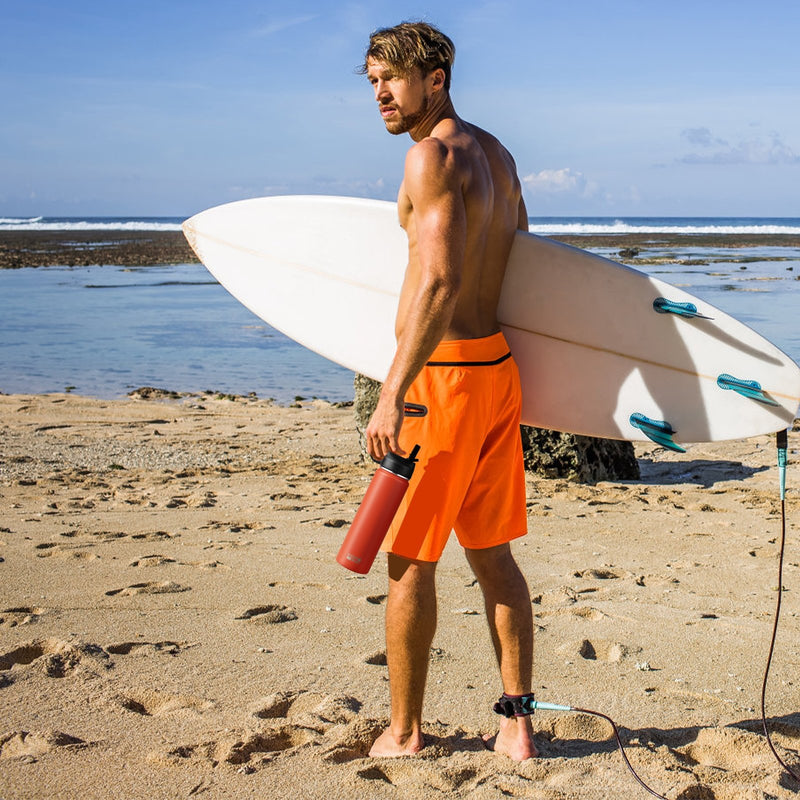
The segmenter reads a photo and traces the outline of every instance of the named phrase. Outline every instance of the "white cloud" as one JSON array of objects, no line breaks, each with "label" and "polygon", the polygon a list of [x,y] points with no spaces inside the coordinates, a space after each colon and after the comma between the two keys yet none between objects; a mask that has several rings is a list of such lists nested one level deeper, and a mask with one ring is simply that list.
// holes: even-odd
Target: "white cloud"
[{"label": "white cloud", "polygon": [[796,164],[800,163],[800,157],[791,146],[786,144],[778,133],[774,132],[766,136],[744,139],[735,144],[730,144],[726,140],[714,137],[709,129],[705,128],[683,130],[681,135],[691,143],[703,147],[705,152],[690,152],[677,160],[682,164],[705,164],[728,165],[744,164],[777,165]]},{"label": "white cloud", "polygon": [[699,128],[694,128],[686,129],[681,132],[681,136],[686,139],[692,144],[704,147],[719,146],[727,146],[728,142],[722,139],[713,136],[709,128],[703,127]]},{"label": "white cloud", "polygon": [[527,175],[522,178],[523,185],[533,195],[563,195],[568,194],[586,198],[596,194],[599,187],[594,183],[588,180],[583,173],[567,168],[557,170],[549,169]]}]

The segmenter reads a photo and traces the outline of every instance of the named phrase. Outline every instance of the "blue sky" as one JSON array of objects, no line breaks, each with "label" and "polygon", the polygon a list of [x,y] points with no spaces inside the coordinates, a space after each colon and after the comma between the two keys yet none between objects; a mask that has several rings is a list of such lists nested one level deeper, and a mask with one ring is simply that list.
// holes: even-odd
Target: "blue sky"
[{"label": "blue sky", "polygon": [[294,2],[71,0],[0,0],[0,215],[189,215],[212,205],[253,196],[304,193],[342,194],[394,199],[410,139],[386,134],[365,78],[355,73],[370,30],[406,19],[427,19],[453,37],[457,50],[452,93],[459,114],[496,134],[515,155],[530,215],[673,215],[800,216],[800,4],[795,0],[671,0],[591,0],[457,0],[414,2],[298,0]]}]

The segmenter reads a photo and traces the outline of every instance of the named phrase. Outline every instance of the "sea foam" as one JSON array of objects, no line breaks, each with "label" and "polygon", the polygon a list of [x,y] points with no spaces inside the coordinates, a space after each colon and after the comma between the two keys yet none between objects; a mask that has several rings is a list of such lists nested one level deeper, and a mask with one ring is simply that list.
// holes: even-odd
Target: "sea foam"
[{"label": "sea foam", "polygon": [[781,222],[770,220],[759,221],[753,220],[728,220],[717,222],[713,220],[682,221],[671,223],[657,219],[642,219],[632,222],[618,219],[605,221],[549,220],[542,222],[531,222],[528,229],[531,233],[543,235],[654,234],[689,235],[693,234],[724,235],[746,234],[751,235],[800,235],[800,220],[788,220]]},{"label": "sea foam", "polygon": [[148,232],[171,231],[181,231],[181,226],[179,222],[166,222],[146,220],[126,220],[114,221],[92,220],[56,221],[40,217],[28,220],[24,220],[0,218],[0,231],[55,231],[59,232],[76,231],[143,231]]}]

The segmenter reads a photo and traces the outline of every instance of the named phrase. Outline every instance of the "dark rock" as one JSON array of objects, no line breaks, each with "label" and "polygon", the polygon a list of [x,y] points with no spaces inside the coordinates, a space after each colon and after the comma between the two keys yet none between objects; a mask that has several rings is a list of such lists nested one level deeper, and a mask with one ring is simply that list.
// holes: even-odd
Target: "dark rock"
[{"label": "dark rock", "polygon": [[522,426],[523,451],[526,470],[547,477],[559,477],[582,483],[594,483],[605,480],[635,480],[640,478],[639,466],[631,442],[603,439]]},{"label": "dark rock", "polygon": [[[631,442],[602,439],[521,426],[524,459],[526,471],[550,478],[563,478],[583,483],[594,483],[605,480],[635,480],[640,477],[639,466]],[[354,412],[362,456],[366,462],[370,460],[366,451],[365,430],[377,403],[382,383],[357,373],[354,380],[355,397]]]},{"label": "dark rock", "polygon": [[372,462],[366,448],[365,430],[377,405],[382,385],[379,381],[367,377],[357,372],[354,379],[354,390],[355,394],[353,406],[356,426],[359,436],[359,441],[362,457],[365,461]]},{"label": "dark rock", "polygon": [[197,263],[197,258],[181,231],[102,231],[92,230],[80,231],[70,230],[66,231],[0,231],[0,269],[28,267],[108,265],[135,266],[193,263]]}]

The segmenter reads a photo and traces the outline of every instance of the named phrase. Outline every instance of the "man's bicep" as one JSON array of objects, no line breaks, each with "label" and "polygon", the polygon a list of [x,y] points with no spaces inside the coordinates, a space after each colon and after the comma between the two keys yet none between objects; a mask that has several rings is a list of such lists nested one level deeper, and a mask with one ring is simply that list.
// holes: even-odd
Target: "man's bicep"
[{"label": "man's bicep", "polygon": [[416,147],[407,161],[404,179],[405,188],[412,206],[418,254],[422,267],[426,266],[426,262],[448,269],[460,269],[463,260],[466,240],[466,211],[460,177],[439,145],[433,144],[425,147]]}]

